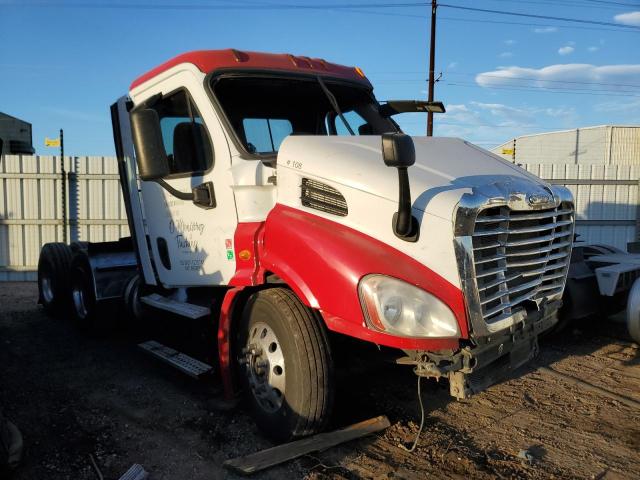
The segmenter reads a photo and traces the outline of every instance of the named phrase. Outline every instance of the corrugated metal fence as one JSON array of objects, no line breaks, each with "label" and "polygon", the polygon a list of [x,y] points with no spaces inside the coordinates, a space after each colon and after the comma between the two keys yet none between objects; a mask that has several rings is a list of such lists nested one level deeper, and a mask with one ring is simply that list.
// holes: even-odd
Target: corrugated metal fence
[{"label": "corrugated metal fence", "polygon": [[[118,181],[116,158],[112,157],[65,157],[64,182],[59,157],[49,156],[4,156],[0,162],[0,280],[35,280],[39,251],[43,243],[63,240],[63,218],[62,185],[65,185],[67,220],[66,231],[68,240],[102,241],[115,240],[128,234],[125,210]],[[554,183],[567,185],[576,198],[577,231],[587,243],[606,243],[625,249],[626,243],[638,239],[638,218],[640,166],[630,165],[608,165],[532,164],[524,166],[531,172]]]},{"label": "corrugated metal fence", "polygon": [[[118,179],[116,158],[112,157],[64,157],[64,181],[60,156],[6,156],[0,158],[0,280],[35,280],[40,247],[45,243],[65,240],[64,230],[68,241],[80,240],[95,241],[115,240],[128,234],[128,227]],[[63,231],[63,192],[64,190],[67,222]]]},{"label": "corrugated metal fence", "polygon": [[576,211],[576,231],[579,235],[578,240],[589,244],[602,243],[615,246],[626,251],[627,243],[638,240],[640,195],[640,165],[548,164],[530,164],[522,166],[530,172],[555,184],[567,186],[573,193]]}]

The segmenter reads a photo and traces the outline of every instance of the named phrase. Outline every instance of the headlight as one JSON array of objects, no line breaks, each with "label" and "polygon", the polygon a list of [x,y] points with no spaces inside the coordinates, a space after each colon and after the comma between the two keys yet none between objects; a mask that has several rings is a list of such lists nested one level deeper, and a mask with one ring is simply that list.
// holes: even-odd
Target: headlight
[{"label": "headlight", "polygon": [[370,275],[363,278],[359,286],[359,295],[369,323],[375,329],[390,334],[411,337],[459,337],[460,333],[456,317],[448,306],[431,294],[405,282],[394,278],[382,275]]}]

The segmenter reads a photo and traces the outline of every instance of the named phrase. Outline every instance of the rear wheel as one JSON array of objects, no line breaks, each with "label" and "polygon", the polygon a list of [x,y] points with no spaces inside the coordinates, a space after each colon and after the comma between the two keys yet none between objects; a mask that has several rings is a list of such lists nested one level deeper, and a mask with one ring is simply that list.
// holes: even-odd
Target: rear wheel
[{"label": "rear wheel", "polygon": [[327,423],[332,405],[334,389],[331,353],[325,330],[317,316],[300,302],[290,289],[274,288],[257,292],[249,300],[244,310],[242,324],[238,330],[236,350],[240,366],[240,378],[256,422],[265,434],[279,441],[313,434],[323,429]]},{"label": "rear wheel", "polygon": [[99,317],[97,307],[94,284],[93,273],[87,255],[83,252],[76,252],[72,260],[70,277],[71,287],[72,312],[75,324],[80,329],[87,332],[92,332],[97,326]]},{"label": "rear wheel", "polygon": [[70,247],[66,244],[57,242],[58,243],[48,243],[43,246],[40,253],[38,264],[38,279],[39,301],[43,306],[46,312],[51,315],[58,315],[64,313],[69,304],[69,295],[70,291],[69,276],[72,254]]}]

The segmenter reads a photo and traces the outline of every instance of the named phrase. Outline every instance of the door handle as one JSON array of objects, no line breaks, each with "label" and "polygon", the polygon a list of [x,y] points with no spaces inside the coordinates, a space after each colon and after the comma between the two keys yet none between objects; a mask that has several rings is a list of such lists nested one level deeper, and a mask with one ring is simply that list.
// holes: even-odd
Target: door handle
[{"label": "door handle", "polygon": [[197,186],[192,189],[193,196],[193,200],[194,204],[202,208],[207,209],[211,209],[216,207],[216,201],[215,196],[214,187],[212,182],[206,182]]}]

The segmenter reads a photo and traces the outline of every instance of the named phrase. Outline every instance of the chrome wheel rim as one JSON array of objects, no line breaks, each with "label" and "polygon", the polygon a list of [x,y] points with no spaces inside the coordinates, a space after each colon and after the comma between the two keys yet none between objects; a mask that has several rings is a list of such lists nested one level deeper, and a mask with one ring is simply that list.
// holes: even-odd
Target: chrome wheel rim
[{"label": "chrome wheel rim", "polygon": [[267,412],[272,413],[280,409],[284,399],[286,383],[286,375],[284,357],[279,340],[271,327],[263,322],[258,322],[251,327],[246,345],[242,352],[240,362],[243,366],[253,395],[260,407]]},{"label": "chrome wheel rim", "polygon": [[48,304],[52,303],[54,298],[51,279],[48,273],[43,273],[41,279],[41,289],[43,300]]},{"label": "chrome wheel rim", "polygon": [[81,319],[85,319],[88,314],[88,310],[86,304],[84,291],[81,285],[78,284],[78,282],[74,282],[72,289],[72,297],[74,306],[77,316]]}]

